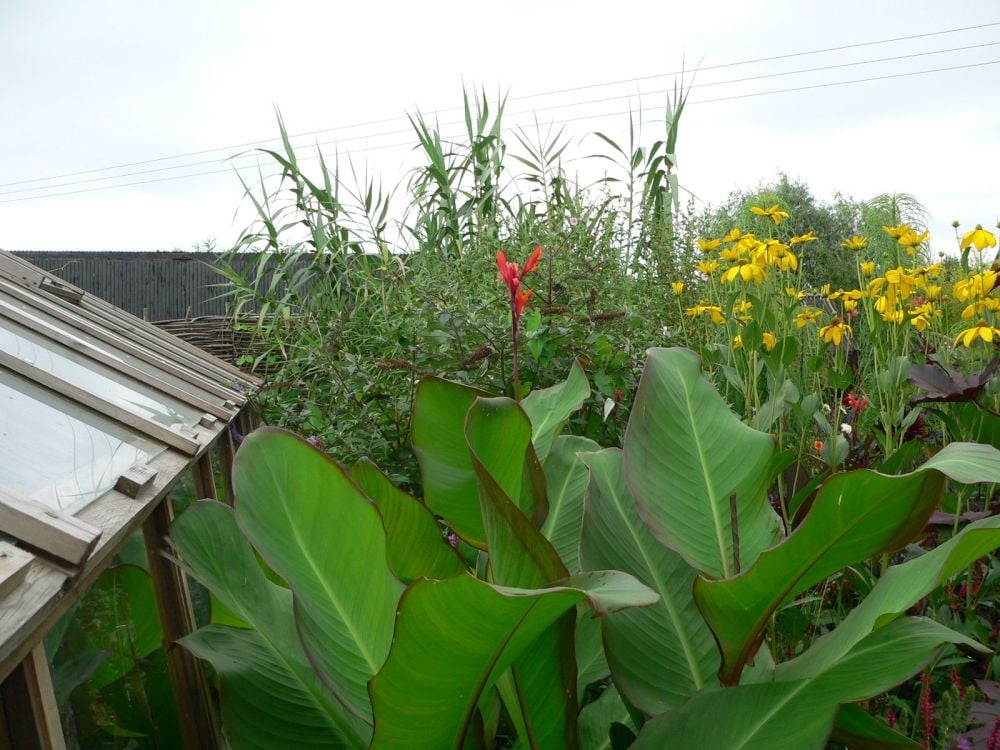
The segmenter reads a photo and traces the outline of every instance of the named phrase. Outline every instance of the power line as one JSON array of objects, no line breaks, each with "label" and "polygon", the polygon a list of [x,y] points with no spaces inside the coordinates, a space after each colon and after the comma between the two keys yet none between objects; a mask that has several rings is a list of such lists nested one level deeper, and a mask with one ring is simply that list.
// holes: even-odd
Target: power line
[{"label": "power line", "polygon": [[[698,71],[714,70],[858,48],[912,40],[1000,26],[998,21],[937,31],[829,47],[700,67]],[[0,188],[79,176],[219,152],[251,147],[274,142],[281,138],[268,138],[231,145],[154,158],[98,168],[4,183],[0,183]],[[689,72],[684,69],[670,72],[584,85],[512,97],[507,101],[518,101],[545,96],[552,96],[577,91],[680,75]],[[319,135],[337,131],[401,121],[406,116],[397,116],[289,135],[290,139]],[[462,107],[452,107],[436,111],[441,112],[459,111]]]},{"label": "power line", "polygon": [[[699,100],[688,102],[686,106],[744,99],[779,94],[901,78],[989,66],[1000,64],[999,59],[990,61],[916,71],[810,85]],[[230,169],[214,170],[126,183],[48,194],[0,200],[0,204],[27,201],[100,191],[217,174],[231,173],[238,168],[234,167]],[[638,110],[627,110],[575,117],[554,121],[550,124],[563,124],[577,121],[610,117],[652,111],[653,107],[639,107]],[[412,146],[412,140],[408,142],[367,147],[346,151],[345,156],[369,151]],[[320,155],[299,158],[298,161],[307,161],[320,158]]]},{"label": "power line", "polygon": [[[688,89],[718,86],[817,72],[882,63],[976,49],[1000,45],[999,41],[961,47],[926,51],[880,58],[778,72],[725,80],[691,84]],[[72,181],[63,183],[4,191],[0,191],[0,196],[55,189],[98,182],[219,164],[219,158],[200,161]],[[545,111],[571,108],[631,99],[634,94],[615,96],[543,106],[533,109],[507,113],[508,117]],[[351,136],[337,140],[320,142],[317,146],[340,144],[350,141],[374,139],[390,135],[399,135],[411,132],[410,128]],[[454,120],[438,127],[445,127],[462,124],[462,120]],[[648,95],[669,94],[668,90],[654,91]],[[236,155],[233,159],[240,158],[245,155]]]}]

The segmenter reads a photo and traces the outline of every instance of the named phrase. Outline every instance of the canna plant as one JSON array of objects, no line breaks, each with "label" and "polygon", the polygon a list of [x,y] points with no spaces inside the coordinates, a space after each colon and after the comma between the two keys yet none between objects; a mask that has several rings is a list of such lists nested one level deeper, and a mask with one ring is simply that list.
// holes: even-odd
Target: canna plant
[{"label": "canna plant", "polygon": [[[989,652],[975,640],[929,619],[905,616],[906,610],[1000,544],[1000,517],[975,521],[931,552],[890,567],[885,561],[919,537],[949,483],[1000,483],[1000,452],[989,446],[954,442],[909,473],[896,476],[865,470],[833,474],[819,485],[791,533],[770,504],[771,484],[786,462],[771,436],[742,422],[703,375],[698,357],[687,349],[650,349],[621,450],[561,431],[590,394],[587,378],[578,364],[565,382],[514,401],[431,376],[420,380],[414,406],[413,441],[423,479],[422,501],[397,488],[369,461],[345,470],[302,439],[269,427],[250,435],[236,454],[234,509],[209,500],[196,504],[176,521],[172,534],[183,567],[211,591],[218,605],[212,623],[182,640],[183,646],[212,663],[219,674],[223,720],[233,748],[490,748],[505,738],[522,748],[789,748],[822,748],[831,736],[852,748],[915,746],[856,705],[913,676],[952,643],[973,656]],[[799,654],[779,654],[772,634],[775,612],[840,570],[873,561],[877,579],[867,597],[840,623]]]}]

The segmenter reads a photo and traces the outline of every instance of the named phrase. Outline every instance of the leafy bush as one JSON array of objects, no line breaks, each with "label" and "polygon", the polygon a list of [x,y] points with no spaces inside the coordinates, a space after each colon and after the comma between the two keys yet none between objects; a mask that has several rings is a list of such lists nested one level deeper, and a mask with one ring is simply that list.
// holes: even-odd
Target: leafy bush
[{"label": "leafy bush", "polygon": [[[373,465],[362,461],[347,472],[307,442],[272,427],[250,435],[236,456],[236,511],[214,501],[199,502],[178,519],[171,533],[186,568],[229,610],[229,624],[213,623],[181,641],[213,664],[220,675],[224,723],[233,747],[490,747],[502,737],[539,748],[595,747],[601,742],[637,748],[821,748],[830,734],[907,748],[907,740],[856,707],[921,671],[945,645],[955,644],[976,656],[990,651],[971,637],[927,618],[904,616],[911,607],[1000,543],[1000,518],[977,520],[930,553],[876,570],[872,588],[847,617],[800,653],[781,653],[773,618],[781,608],[845,568],[888,557],[919,537],[950,483],[1000,482],[1000,452],[990,446],[954,443],[909,473],[895,476],[860,470],[835,474],[821,485],[801,523],[790,534],[768,500],[777,469],[775,441],[740,421],[703,376],[697,356],[685,349],[652,349],[649,353],[622,449],[604,449],[584,438],[559,433],[589,393],[582,373],[518,402],[437,378],[422,378],[415,397],[414,444],[423,475],[423,502],[398,489]],[[579,603],[600,617],[601,637],[575,612]]]}]

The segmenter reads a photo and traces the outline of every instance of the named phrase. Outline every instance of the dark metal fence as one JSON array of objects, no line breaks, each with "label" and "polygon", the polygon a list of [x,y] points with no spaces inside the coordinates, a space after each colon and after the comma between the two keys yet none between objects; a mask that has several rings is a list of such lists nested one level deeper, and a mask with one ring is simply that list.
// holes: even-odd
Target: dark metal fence
[{"label": "dark metal fence", "polygon": [[[210,315],[218,316],[227,314],[227,300],[219,298],[224,280],[212,267],[219,254],[208,252],[26,252],[15,254],[51,273],[137,316],[153,320],[171,320]],[[235,258],[237,270],[253,260],[253,256],[248,255]]]}]

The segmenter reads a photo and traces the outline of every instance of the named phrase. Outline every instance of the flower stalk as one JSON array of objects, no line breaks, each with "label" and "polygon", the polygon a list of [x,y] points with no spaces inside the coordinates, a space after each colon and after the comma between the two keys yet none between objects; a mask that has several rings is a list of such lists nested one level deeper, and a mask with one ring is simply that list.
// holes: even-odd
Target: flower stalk
[{"label": "flower stalk", "polygon": [[536,268],[543,249],[538,245],[525,263],[523,269],[519,268],[518,264],[507,260],[502,250],[497,253],[497,264],[501,281],[507,286],[511,311],[512,355],[512,374],[514,397],[515,401],[520,401],[519,356],[519,340],[521,329],[521,318],[527,302],[531,297],[533,290],[524,290],[522,282],[525,276]]}]

